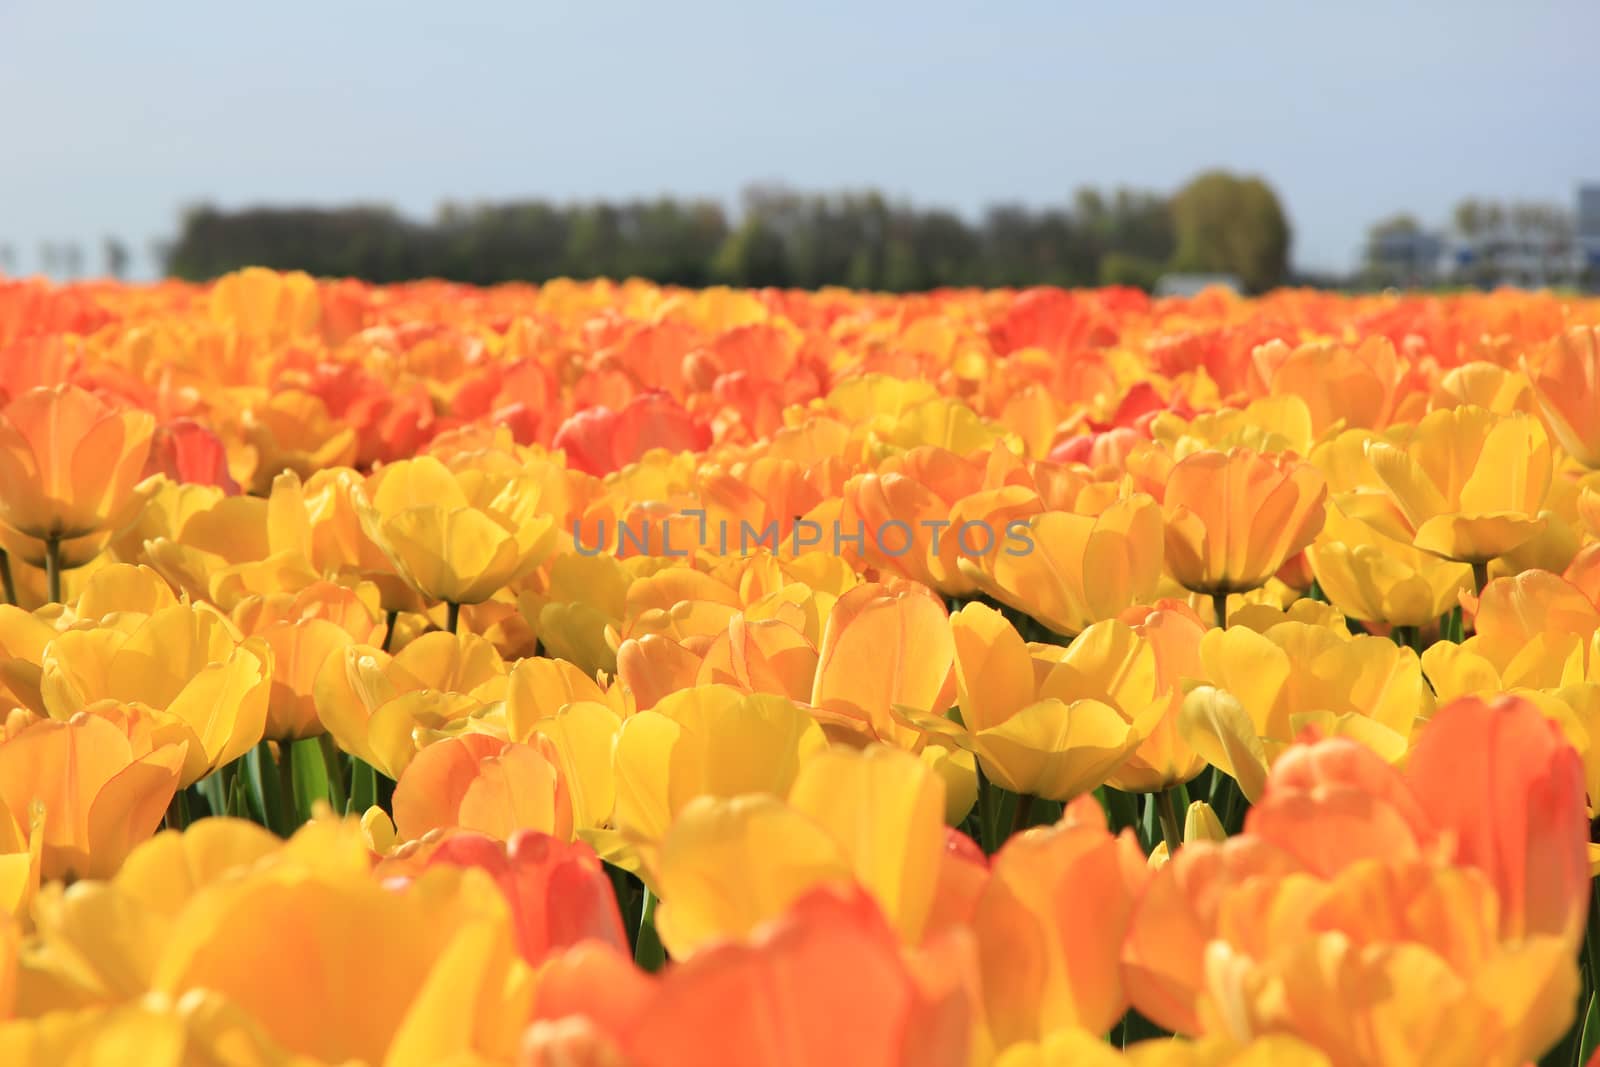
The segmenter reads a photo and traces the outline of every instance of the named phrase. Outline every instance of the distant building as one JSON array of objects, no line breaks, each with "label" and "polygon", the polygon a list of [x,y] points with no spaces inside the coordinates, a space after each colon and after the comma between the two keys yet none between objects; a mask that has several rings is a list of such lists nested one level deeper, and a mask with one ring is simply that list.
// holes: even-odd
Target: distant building
[{"label": "distant building", "polygon": [[1570,214],[1559,209],[1540,211],[1536,205],[1533,217],[1517,218],[1517,208],[1498,216],[1495,224],[1470,235],[1458,235],[1451,249],[1452,273],[1459,283],[1488,287],[1504,285],[1524,287],[1593,288],[1600,279],[1600,186],[1592,183],[1578,187],[1575,212]]},{"label": "distant building", "polygon": [[1447,243],[1443,235],[1419,229],[1402,228],[1387,230],[1373,236],[1367,252],[1367,265],[1375,280],[1385,285],[1411,288],[1436,286],[1442,283],[1450,262],[1446,255]]},{"label": "distant building", "polygon": [[1574,232],[1576,250],[1581,272],[1590,290],[1600,289],[1600,183],[1590,183],[1579,187]]},{"label": "distant building", "polygon": [[1554,204],[1489,204],[1469,224],[1470,230],[1426,230],[1406,216],[1376,227],[1368,237],[1363,274],[1364,284],[1402,288],[1427,288],[1439,286],[1553,288],[1583,288],[1600,293],[1600,183],[1587,183],[1578,188],[1575,212]]}]

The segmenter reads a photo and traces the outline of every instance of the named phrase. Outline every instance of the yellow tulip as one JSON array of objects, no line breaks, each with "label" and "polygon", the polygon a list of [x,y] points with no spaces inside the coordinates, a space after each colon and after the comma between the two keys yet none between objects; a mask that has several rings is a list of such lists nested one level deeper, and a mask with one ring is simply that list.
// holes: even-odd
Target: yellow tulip
[{"label": "yellow tulip", "polygon": [[1059,1030],[1036,1042],[1024,1042],[1011,1046],[995,1062],[994,1067],[1334,1067],[1327,1054],[1289,1035],[1262,1036],[1241,1044],[1224,1037],[1209,1037],[1192,1042],[1179,1039],[1150,1039],[1136,1043],[1119,1052],[1100,1035],[1081,1030]]},{"label": "yellow tulip", "polygon": [[1418,627],[1433,622],[1456,606],[1459,594],[1471,589],[1472,572],[1466,565],[1443,561],[1408,544],[1382,535],[1368,524],[1349,517],[1337,502],[1327,508],[1327,520],[1316,542],[1306,552],[1319,585],[1329,601],[1349,617],[1396,626]]},{"label": "yellow tulip", "polygon": [[1376,439],[1367,445],[1367,456],[1394,505],[1390,508],[1373,508],[1358,493],[1341,500],[1350,515],[1372,523],[1385,533],[1439,557],[1481,566],[1537,537],[1547,521],[1539,516],[1551,479],[1550,447],[1544,431],[1535,418],[1521,413],[1498,415],[1484,408],[1462,407],[1435,411],[1424,417],[1409,434],[1393,444]]},{"label": "yellow tulip", "polygon": [[[531,971],[518,954],[508,908],[500,892],[483,872],[443,867],[429,871],[402,890],[386,888],[370,877],[352,878],[317,868],[300,868],[285,859],[279,872],[269,865],[259,873],[212,886],[196,895],[173,924],[151,977],[151,991],[175,999],[196,990],[215,991],[241,1010],[281,1049],[323,1061],[426,1064],[472,1054],[503,1061],[514,1051],[518,1027],[510,1021],[529,1012],[533,988]],[[337,1028],[324,1025],[329,1013],[347,1021]]]},{"label": "yellow tulip", "polygon": [[1110,777],[1157,725],[1169,704],[1156,689],[1155,654],[1126,624],[1114,621],[1092,625],[1064,651],[1055,646],[1027,645],[999,613],[981,604],[969,604],[950,619],[955,645],[960,710],[980,766],[990,779],[1014,792],[1065,801],[1096,788]]},{"label": "yellow tulip", "polygon": [[644,556],[621,560],[609,555],[582,556],[574,553],[558,555],[549,562],[547,580],[542,589],[522,591],[518,598],[518,608],[537,634],[547,654],[572,662],[590,675],[599,670],[613,675],[618,669],[615,636],[624,621],[628,591],[635,579],[674,561]]},{"label": "yellow tulip", "polygon": [[586,674],[567,660],[538,657],[518,661],[508,672],[505,708],[508,733],[512,740],[523,741],[528,739],[541,721],[554,718],[569,705],[582,702],[606,703],[607,693],[592,675]]},{"label": "yellow tulip", "polygon": [[367,645],[347,645],[325,658],[312,688],[318,717],[340,747],[396,780],[428,740],[427,731],[444,729],[504,699],[507,689],[506,667],[493,646],[476,635],[428,632],[392,655]]},{"label": "yellow tulip", "polygon": [[1489,582],[1479,599],[1474,636],[1459,644],[1439,641],[1424,652],[1422,662],[1429,679],[1441,694],[1459,695],[1525,687],[1546,690],[1600,678],[1600,609],[1577,587],[1555,575],[1537,570]]},{"label": "yellow tulip", "polygon": [[1094,515],[1045,510],[1027,522],[1026,543],[1020,540],[976,561],[963,557],[957,562],[963,573],[994,598],[1028,614],[1061,635],[1077,635],[1094,623],[1111,619],[1130,607],[1154,599],[1162,571],[1161,515],[1157,503],[1145,495],[1115,501]]},{"label": "yellow tulip", "polygon": [[[818,709],[860,725],[866,734],[910,748],[917,739],[917,731],[907,728],[895,716],[896,707],[927,714],[939,714],[950,704],[953,651],[946,606],[924,586],[909,582],[859,585],[838,598],[828,616],[823,633],[810,703]],[[896,670],[881,670],[883,664],[896,664]]]},{"label": "yellow tulip", "polygon": [[858,882],[872,894],[908,945],[920,944],[930,914],[941,857],[944,851],[945,788],[938,774],[921,759],[889,746],[875,744],[863,750],[831,749],[816,755],[803,764],[789,793],[789,806],[813,819],[837,840]]},{"label": "yellow tulip", "polygon": [[773,795],[749,794],[731,797],[702,796],[690,802],[678,814],[661,845],[656,882],[663,899],[657,910],[657,929],[668,952],[679,961],[722,939],[740,937],[778,916],[805,893],[820,884],[850,880],[850,865],[837,841],[826,830]]},{"label": "yellow tulip", "polygon": [[178,729],[189,742],[180,785],[187,787],[211,771],[242,756],[263,739],[270,693],[274,654],[260,638],[243,639],[225,617],[204,605],[179,604],[145,615],[131,613],[113,616],[106,624],[63,632],[46,647],[41,668],[41,700],[51,717],[62,720],[105,705],[130,705],[148,709],[156,723]]},{"label": "yellow tulip", "polygon": [[1246,797],[1254,801],[1264,784],[1267,769],[1307,726],[1315,726],[1325,734],[1351,736],[1394,764],[1406,756],[1413,731],[1430,716],[1435,702],[1416,653],[1385,638],[1352,635],[1340,628],[1290,620],[1271,625],[1259,633],[1243,625],[1207,632],[1200,642],[1201,684],[1186,695],[1179,717],[1181,734],[1207,761],[1237,779]]},{"label": "yellow tulip", "polygon": [[267,509],[267,542],[270,552],[284,552],[308,561],[311,570],[324,579],[338,581],[350,578],[373,583],[379,590],[383,612],[421,612],[425,606],[418,594],[397,572],[394,564],[363,528],[358,503],[362,493],[362,479],[354,470],[331,468],[317,471],[303,482],[297,474],[286,470],[273,481]]},{"label": "yellow tulip", "polygon": [[248,336],[279,342],[314,331],[321,316],[321,305],[317,283],[310,275],[300,271],[277,272],[256,266],[224,275],[216,280],[210,291],[206,310],[212,320]]},{"label": "yellow tulip", "polygon": [[533,512],[538,500],[530,487],[514,480],[500,484],[477,471],[454,472],[432,456],[422,456],[383,468],[369,482],[358,504],[364,528],[394,564],[397,571],[425,598],[456,605],[481,603],[540,564],[555,545],[553,517]]},{"label": "yellow tulip", "polygon": [[1134,608],[1122,616],[1143,644],[1149,645],[1154,657],[1154,699],[1165,704],[1162,716],[1136,750],[1108,780],[1109,785],[1128,792],[1158,792],[1194,778],[1205,768],[1205,760],[1183,740],[1180,719],[1184,679],[1200,677],[1199,643],[1207,627],[1197,616],[1174,605],[1154,609]]},{"label": "yellow tulip", "polygon": [[23,707],[44,715],[45,709],[40,691],[44,650],[59,632],[57,627],[45,619],[10,605],[0,605],[0,710],[8,711],[15,707]]},{"label": "yellow tulip", "polygon": [[625,834],[644,842],[659,841],[677,813],[697,796],[735,796],[756,791],[786,796],[804,761],[827,746],[821,728],[806,710],[785,698],[763,694],[746,695],[728,686],[701,686],[668,696],[655,707],[626,719],[616,740],[616,825]]},{"label": "yellow tulip", "polygon": [[700,797],[684,807],[661,843],[658,878],[663,901],[657,918],[664,943],[676,959],[684,958],[717,940],[747,934],[759,924],[779,917],[794,900],[824,882],[854,880],[876,900],[907,946],[920,945],[931,915],[945,846],[943,786],[935,773],[915,757],[889,746],[874,745],[862,750],[834,749],[816,755],[803,765],[784,804],[777,796],[754,794],[723,798]]},{"label": "yellow tulip", "polygon": [[350,465],[356,460],[358,442],[355,429],[329,416],[324,402],[315,395],[291,389],[275,392],[245,410],[242,421],[243,436],[256,452],[257,458],[250,486],[252,492],[262,495],[269,493],[277,477],[287,470],[304,478],[319,470]]}]

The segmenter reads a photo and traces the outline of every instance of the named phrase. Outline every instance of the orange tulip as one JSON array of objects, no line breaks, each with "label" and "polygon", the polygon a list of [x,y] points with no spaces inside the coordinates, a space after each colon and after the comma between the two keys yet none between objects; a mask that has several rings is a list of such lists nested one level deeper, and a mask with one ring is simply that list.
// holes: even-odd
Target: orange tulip
[{"label": "orange tulip", "polygon": [[1241,836],[1221,844],[1189,843],[1156,872],[1136,914],[1122,957],[1135,1007],[1170,1028],[1245,1039],[1265,1033],[1290,1033],[1310,1041],[1339,1063],[1466,1062],[1513,1066],[1538,1057],[1571,1024],[1577,987],[1576,949],[1582,937],[1589,893],[1582,767],[1556,726],[1527,700],[1461,701],[1440,710],[1421,735],[1404,775],[1350,739],[1334,738],[1292,748],[1277,762]]},{"label": "orange tulip", "polygon": [[[73,385],[34,389],[15,398],[0,411],[0,524],[43,544],[51,566],[61,566],[60,547],[96,535],[110,535],[132,523],[143,500],[138,491],[155,427],[154,417],[143,411],[118,409],[93,394]],[[85,563],[101,546],[92,544],[87,550],[69,553],[71,564]]]},{"label": "orange tulip", "polygon": [[1149,877],[1143,855],[1130,829],[1113,838],[1097,801],[1085,796],[1069,806],[1061,824],[1013,836],[993,858],[989,880],[976,904],[972,925],[977,938],[987,1025],[996,1048],[1038,1038],[1057,1030],[1076,1027],[1099,1033],[1107,1032],[1129,1005],[1121,980],[1120,959],[1135,900]]},{"label": "orange tulip", "polygon": [[352,644],[368,645],[381,641],[383,625],[372,608],[353,589],[320,581],[295,594],[286,593],[248,598],[236,607],[231,617],[243,634],[260,638],[271,649],[273,673],[265,736],[278,741],[320,736],[326,730],[317,714],[314,686],[326,659]]},{"label": "orange tulip", "polygon": [[1217,939],[1223,905],[1233,887],[1253,879],[1278,879],[1296,870],[1294,861],[1271,844],[1253,836],[1237,836],[1220,843],[1205,841],[1187,843],[1153,873],[1143,894],[1137,900],[1122,951],[1123,983],[1132,1006],[1148,1019],[1173,1032],[1192,1034],[1200,1032],[1198,1003],[1206,983],[1205,958],[1208,945]]},{"label": "orange tulip", "polygon": [[1529,379],[1540,411],[1551,434],[1567,453],[1589,470],[1600,469],[1600,326],[1575,326],[1562,335],[1538,346],[1533,353],[1521,358],[1522,369]]},{"label": "orange tulip", "polygon": [[78,713],[66,721],[36,720],[8,733],[0,742],[0,802],[14,821],[26,827],[31,804],[43,802],[45,815],[41,873],[44,878],[104,878],[114,872],[131,849],[157,829],[178,786],[188,742],[176,739],[147,716],[132,710],[109,709],[95,713]]},{"label": "orange tulip", "polygon": [[1580,940],[1589,904],[1589,879],[1586,846],[1589,837],[1583,764],[1556,724],[1526,699],[1504,697],[1488,702],[1470,697],[1440,708],[1412,751],[1405,773],[1420,804],[1440,830],[1450,832],[1455,843],[1453,862],[1483,870],[1498,891],[1502,908],[1502,936],[1509,939],[1543,934],[1566,935]]},{"label": "orange tulip", "polygon": [[421,750],[400,775],[395,787],[393,804],[395,827],[402,838],[415,840],[432,830],[453,827],[476,831],[507,841],[519,830],[536,830],[565,841],[572,839],[573,821],[571,796],[560,772],[560,757],[550,740],[539,735],[527,743],[506,742],[485,734],[469,733],[436,742]]},{"label": "orange tulip", "polygon": [[451,833],[425,854],[421,869],[442,865],[483,869],[491,875],[507,898],[521,954],[529,964],[539,964],[553,954],[582,942],[598,942],[626,952],[628,944],[612,885],[593,849],[580,842],[570,842],[530,829],[519,831],[503,842],[473,832]]},{"label": "orange tulip", "polygon": [[1249,591],[1261,586],[1294,555],[1309,545],[1322,527],[1327,489],[1322,475],[1313,466],[1283,454],[1268,455],[1238,448],[1225,452],[1198,452],[1179,462],[1168,476],[1163,502],[1167,565],[1180,584],[1192,591],[1215,596]]},{"label": "orange tulip", "polygon": [[590,951],[569,966],[556,965],[542,980],[536,1000],[536,1018],[549,1022],[574,1019],[564,1027],[544,1026],[525,1043],[519,1064],[528,1067],[574,1062],[559,1053],[583,1050],[578,1062],[656,1067],[693,1063],[705,1067],[777,1067],[799,1063],[855,1067],[966,1067],[973,1015],[955,963],[963,959],[958,947],[949,953],[954,959],[918,967],[904,959],[896,935],[864,891],[823,886],[812,891],[746,943],[731,942],[705,951],[653,981],[641,981],[628,965]]}]

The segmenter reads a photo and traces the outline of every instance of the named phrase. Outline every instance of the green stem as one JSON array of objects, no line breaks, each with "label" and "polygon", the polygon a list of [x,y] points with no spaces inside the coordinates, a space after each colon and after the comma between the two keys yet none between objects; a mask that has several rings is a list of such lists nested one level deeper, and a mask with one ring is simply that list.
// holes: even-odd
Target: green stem
[{"label": "green stem", "polygon": [[293,768],[293,744],[287,741],[279,741],[278,748],[277,772],[279,783],[279,801],[283,808],[283,822],[292,831],[299,828],[303,818],[310,813],[299,813],[298,808]]},{"label": "green stem", "polygon": [[1216,619],[1216,624],[1219,629],[1225,629],[1227,624],[1227,607],[1228,595],[1225,591],[1212,594],[1213,607]]},{"label": "green stem", "polygon": [[454,602],[447,602],[447,622],[446,629],[453,634],[457,633],[461,604]]},{"label": "green stem", "polygon": [[0,549],[0,587],[2,587],[6,603],[14,606],[18,605],[15,583],[8,553],[4,549]]},{"label": "green stem", "polygon": [[330,801],[336,813],[344,813],[347,809],[348,794],[346,788],[341,752],[329,734],[325,733],[317,738],[330,788]]},{"label": "green stem", "polygon": [[633,884],[639,880],[627,872],[609,864],[604,864],[605,869],[610,879],[619,911],[623,918],[626,937],[631,950],[637,954],[640,934],[640,925],[645,908],[633,909],[632,904],[635,893]]},{"label": "green stem", "polygon": [[385,635],[380,649],[386,653],[391,651],[397,620],[400,613],[396,610],[391,610],[386,613],[386,624]]},{"label": "green stem", "polygon": [[59,536],[51,536],[45,540],[45,566],[47,578],[48,599],[50,603],[57,604],[62,603],[61,552],[61,540]]},{"label": "green stem", "polygon": [[1489,580],[1488,573],[1489,561],[1471,563],[1475,591],[1476,595],[1481,596]]},{"label": "green stem", "polygon": [[978,769],[978,809],[979,845],[985,854],[992,854],[996,845],[993,840],[995,829],[995,806],[994,787],[982,770],[981,765]]},{"label": "green stem", "polygon": [[1169,857],[1175,855],[1182,842],[1182,828],[1178,818],[1173,798],[1174,790],[1168,789],[1152,794],[1157,809],[1168,850]]},{"label": "green stem", "polygon": [[1028,828],[1034,798],[1032,794],[1020,794],[1016,803],[1009,836],[1015,836]]},{"label": "green stem", "polygon": [[169,805],[165,818],[166,828],[181,831],[189,824],[189,810],[187,794],[187,790],[180,789],[175,792]]}]

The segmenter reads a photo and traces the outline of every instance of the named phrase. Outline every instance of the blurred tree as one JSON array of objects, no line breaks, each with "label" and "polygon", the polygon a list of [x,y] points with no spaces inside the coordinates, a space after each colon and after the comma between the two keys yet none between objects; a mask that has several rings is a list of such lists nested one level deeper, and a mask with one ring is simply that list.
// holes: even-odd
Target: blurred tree
[{"label": "blurred tree", "polygon": [[758,287],[782,287],[794,284],[790,274],[787,250],[780,235],[762,219],[753,217],[748,219],[725,240],[714,259],[711,272],[713,280],[725,284]]},{"label": "blurred tree", "polygon": [[[384,207],[250,209],[226,213],[205,204],[189,210],[164,262],[169,273],[200,280],[251,264],[328,276],[356,276],[380,283],[428,276],[478,284],[570,277],[645,277],[666,284],[697,286],[711,282],[815,288],[833,284],[904,292],[950,286],[1093,285],[1104,275],[1104,259],[1116,253],[1149,264],[1168,260],[1176,247],[1173,216],[1166,198],[1149,192],[1081,190],[1071,208],[997,207],[973,224],[948,211],[920,209],[869,189],[817,195],[767,183],[746,188],[737,229],[717,203],[663,198],[647,201],[558,205],[538,200],[485,204],[445,202],[429,222],[413,222]],[[1146,268],[1124,263],[1111,270],[1117,276],[1141,277]]]},{"label": "blurred tree", "polygon": [[126,276],[131,259],[130,253],[126,245],[116,237],[106,237],[103,244],[103,253],[106,273],[109,277],[120,280]]},{"label": "blurred tree", "polygon": [[1163,263],[1120,252],[1113,252],[1102,258],[1099,265],[1098,284],[1106,286],[1124,286],[1142,289],[1147,292],[1152,291],[1165,268]]},{"label": "blurred tree", "polygon": [[1173,197],[1172,207],[1177,243],[1173,266],[1184,271],[1233,273],[1248,289],[1257,293],[1281,283],[1287,274],[1290,229],[1275,192],[1263,181],[1255,177],[1244,178],[1222,171],[1210,171],[1197,176]]}]

